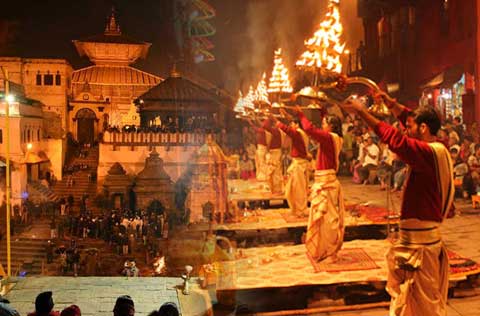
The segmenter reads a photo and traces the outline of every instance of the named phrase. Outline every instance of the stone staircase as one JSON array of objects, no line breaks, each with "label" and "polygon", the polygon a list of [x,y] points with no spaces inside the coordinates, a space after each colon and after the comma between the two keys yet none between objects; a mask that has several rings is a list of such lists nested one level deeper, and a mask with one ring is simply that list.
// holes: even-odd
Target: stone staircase
[{"label": "stone staircase", "polygon": [[[12,236],[11,241],[11,260],[12,274],[19,273],[24,271],[29,275],[38,275],[42,273],[42,264],[46,264],[46,258],[45,249],[48,239],[45,238],[48,236],[50,228],[47,220],[40,220],[35,223],[30,230],[19,235]],[[7,267],[7,252],[6,237],[0,241],[0,262],[6,270]]]},{"label": "stone staircase", "polygon": [[96,181],[89,181],[89,175],[92,171],[96,172],[99,160],[99,151],[98,147],[93,147],[88,150],[88,155],[85,157],[75,157],[69,165],[79,165],[83,164],[88,166],[88,170],[81,170],[74,172],[72,177],[74,182],[73,186],[68,186],[68,182],[69,176],[65,174],[62,180],[57,182],[52,188],[55,195],[59,198],[65,197],[65,199],[71,194],[74,198],[74,203],[75,211],[78,212],[82,196],[86,193],[89,195],[91,204],[96,194]]},{"label": "stone staircase", "polygon": [[27,190],[29,193],[29,199],[32,201],[36,201],[43,202],[47,201],[52,202],[58,202],[60,201],[60,197],[50,188],[46,186],[39,182],[30,182],[27,186]]}]

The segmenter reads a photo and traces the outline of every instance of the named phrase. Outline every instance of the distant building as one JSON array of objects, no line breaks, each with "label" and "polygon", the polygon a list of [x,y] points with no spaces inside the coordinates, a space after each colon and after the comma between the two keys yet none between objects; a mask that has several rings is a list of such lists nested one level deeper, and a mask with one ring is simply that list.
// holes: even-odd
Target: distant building
[{"label": "distant building", "polygon": [[480,99],[475,101],[474,86],[480,81],[476,50],[477,0],[450,0],[440,1],[436,0],[414,1],[386,0],[358,0],[358,14],[363,19],[365,47],[357,51],[362,52],[362,68],[350,75],[365,75],[381,83],[385,88],[389,87],[402,101],[414,106],[418,104],[432,104],[446,116],[463,116],[466,123],[480,120]]},{"label": "distant building", "polygon": [[[27,191],[27,183],[41,179],[49,179],[53,176],[61,178],[64,155],[62,139],[46,138],[44,132],[44,116],[43,109],[45,105],[38,101],[26,98],[19,86],[12,84],[13,92],[15,92],[15,101],[9,104],[9,129],[10,134],[8,140],[6,133],[7,128],[6,115],[6,108],[7,104],[2,97],[0,104],[0,165],[4,171],[6,161],[6,149],[7,141],[9,144],[9,159],[11,163],[11,170],[12,204],[18,204],[24,198]],[[0,73],[0,90],[4,93],[3,77]],[[5,183],[5,176],[6,174],[3,170],[1,182]],[[0,188],[4,192],[3,184]],[[0,198],[3,200],[3,193]]]}]

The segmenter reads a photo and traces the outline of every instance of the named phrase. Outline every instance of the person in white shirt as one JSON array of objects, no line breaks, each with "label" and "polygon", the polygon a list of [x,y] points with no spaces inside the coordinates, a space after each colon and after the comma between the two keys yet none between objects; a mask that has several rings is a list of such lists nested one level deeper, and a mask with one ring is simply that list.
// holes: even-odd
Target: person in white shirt
[{"label": "person in white shirt", "polygon": [[366,184],[368,181],[370,171],[378,166],[379,155],[380,151],[377,145],[373,141],[373,139],[370,135],[367,140],[367,144],[363,148],[363,155],[364,159],[362,165],[358,170],[359,178],[360,176],[361,183]]}]

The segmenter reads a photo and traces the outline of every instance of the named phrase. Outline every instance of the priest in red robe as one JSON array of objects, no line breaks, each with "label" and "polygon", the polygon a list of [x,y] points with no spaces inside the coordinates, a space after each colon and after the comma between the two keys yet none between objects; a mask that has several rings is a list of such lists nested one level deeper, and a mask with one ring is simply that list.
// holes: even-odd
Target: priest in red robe
[{"label": "priest in red robe", "polygon": [[263,129],[270,133],[271,137],[268,143],[268,153],[266,157],[266,175],[267,181],[273,194],[283,194],[283,176],[281,158],[282,160],[282,135],[280,129],[276,127],[270,119],[265,119],[262,125]]},{"label": "priest in red robe", "polygon": [[291,140],[291,154],[292,161],[287,171],[288,179],[285,188],[285,196],[291,210],[292,214],[301,217],[308,217],[308,194],[310,155],[308,152],[308,135],[299,127],[299,121],[294,120],[288,113],[282,111],[283,116],[290,120],[290,124],[288,125],[282,123],[272,116],[269,118],[276,123],[276,126],[286,134]]},{"label": "priest in red robe", "polygon": [[259,181],[267,181],[267,173],[266,156],[268,152],[267,143],[267,134],[264,128],[260,126],[256,126],[251,120],[248,120],[250,126],[254,129],[256,137],[256,141],[257,145],[255,155],[255,159],[256,179]]},{"label": "priest in red robe", "polygon": [[454,191],[452,162],[447,148],[435,138],[441,124],[440,117],[432,107],[422,107],[412,112],[383,93],[381,95],[392,112],[407,129],[408,136],[388,124],[380,121],[370,114],[358,100],[352,98],[343,105],[344,109],[358,115],[371,127],[384,143],[388,144],[390,150],[409,166],[409,174],[402,201],[399,239],[392,246],[387,256],[389,271],[387,289],[392,298],[390,309],[390,316],[428,315],[433,316],[446,315],[449,266],[447,252],[440,235],[439,226],[452,207]]},{"label": "priest in red robe", "polygon": [[339,165],[339,156],[342,146],[343,141],[342,137],[342,128],[340,119],[334,115],[327,115],[323,117],[321,129],[314,126],[305,116],[299,107],[297,107],[297,114],[303,129],[306,133],[309,136],[319,144],[316,161],[315,180],[311,189],[310,204],[311,202],[306,238],[305,242],[308,256],[313,260],[320,261],[330,257],[329,261],[336,261],[338,251],[342,248],[344,233],[344,203],[342,189],[336,175]]}]

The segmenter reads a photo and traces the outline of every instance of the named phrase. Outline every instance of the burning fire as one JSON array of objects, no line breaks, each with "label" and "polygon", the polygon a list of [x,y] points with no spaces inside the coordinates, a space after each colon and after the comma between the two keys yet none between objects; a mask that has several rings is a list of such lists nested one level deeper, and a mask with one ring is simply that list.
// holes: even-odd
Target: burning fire
[{"label": "burning fire", "polygon": [[315,70],[322,68],[339,73],[342,71],[342,65],[339,57],[344,53],[345,44],[341,44],[341,37],[343,30],[342,24],[340,23],[339,4],[339,0],[330,0],[325,20],[321,22],[318,30],[314,33],[313,37],[305,41],[305,45],[307,49],[296,63],[296,66],[310,70]]},{"label": "burning fire", "polygon": [[281,54],[281,48],[280,48],[274,52],[274,65],[270,79],[268,89],[268,93],[289,93],[294,92],[290,82],[289,78],[288,69],[284,66]]},{"label": "burning fire", "polygon": [[155,269],[155,274],[159,275],[166,271],[165,257],[163,256],[159,258],[153,263],[154,271]]},{"label": "burning fire", "polygon": [[259,102],[270,103],[269,100],[268,95],[268,91],[266,83],[266,73],[263,73],[262,78],[257,85],[257,87],[254,96],[254,102]]},{"label": "burning fire", "polygon": [[269,99],[268,91],[266,83],[266,75],[267,74],[263,73],[262,79],[259,81],[255,90],[254,91],[253,86],[250,86],[248,92],[244,97],[241,91],[239,91],[239,97],[236,104],[234,108],[234,112],[243,115],[247,114],[247,112],[253,110],[257,112],[261,111],[257,108],[263,103],[267,103],[270,104]]}]

